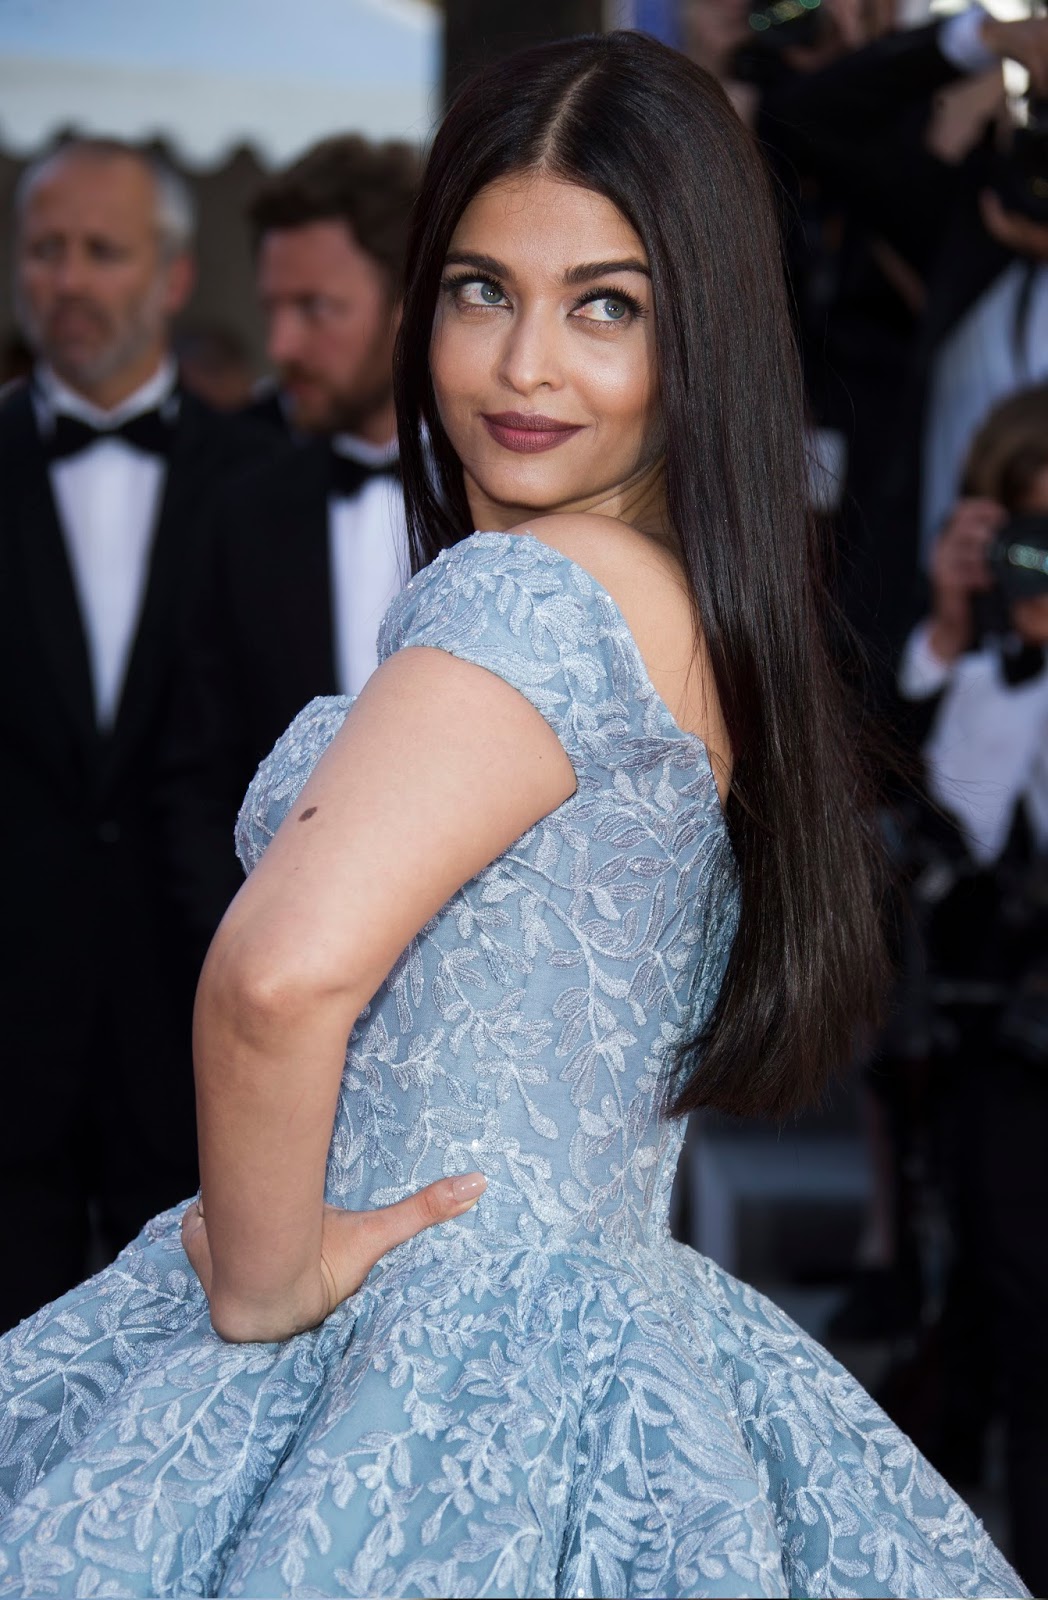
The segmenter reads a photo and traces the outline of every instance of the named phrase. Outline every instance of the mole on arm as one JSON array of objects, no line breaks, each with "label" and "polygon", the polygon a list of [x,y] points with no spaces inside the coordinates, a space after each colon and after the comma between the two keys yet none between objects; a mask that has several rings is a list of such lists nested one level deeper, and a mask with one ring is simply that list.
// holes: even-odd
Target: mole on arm
[{"label": "mole on arm", "polygon": [[306,821],[316,814],[318,808],[315,806],[311,806],[304,810],[300,815],[298,819],[301,822]]}]

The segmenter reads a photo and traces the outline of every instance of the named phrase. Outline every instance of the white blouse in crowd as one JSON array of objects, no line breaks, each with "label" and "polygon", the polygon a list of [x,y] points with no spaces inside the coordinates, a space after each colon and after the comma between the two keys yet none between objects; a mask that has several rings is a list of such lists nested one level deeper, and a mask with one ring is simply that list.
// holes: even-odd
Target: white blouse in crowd
[{"label": "white blouse in crowd", "polygon": [[1038,849],[1048,848],[1048,669],[1022,683],[1010,685],[1003,675],[1000,650],[992,644],[961,656],[955,663],[944,663],[934,654],[929,642],[930,624],[922,624],[911,634],[904,651],[899,674],[899,689],[906,699],[918,700],[942,693],[932,730],[924,746],[930,794],[957,820],[972,857],[979,865],[989,867],[1003,854],[1018,803],[1022,801]]},{"label": "white blouse in crowd", "polygon": [[[1048,266],[1015,261],[997,277],[944,342],[933,365],[924,446],[922,485],[921,553],[924,563],[959,493],[964,464],[974,436],[994,405],[1016,391],[1048,378]],[[1022,313],[1023,294],[1029,297]]]},{"label": "white blouse in crowd", "polygon": [[[88,652],[97,725],[105,731],[114,724],[144,595],[150,555],[166,477],[166,462],[160,457],[141,451],[120,438],[99,440],[73,456],[54,462],[48,471],[79,604]],[[52,417],[66,414],[101,429],[110,429],[172,400],[178,374],[174,361],[166,358],[152,377],[121,404],[106,412],[67,387],[47,365],[35,373],[34,393],[40,427],[45,436]]]},{"label": "white blouse in crowd", "polygon": [[[399,480],[391,474],[370,478],[352,497],[333,495],[329,501],[329,568],[331,573],[336,676],[341,693],[357,695],[377,666],[377,633],[383,615],[410,575],[403,495]],[[337,452],[370,467],[396,461],[396,441],[381,447],[354,436],[341,434],[332,441]]]}]

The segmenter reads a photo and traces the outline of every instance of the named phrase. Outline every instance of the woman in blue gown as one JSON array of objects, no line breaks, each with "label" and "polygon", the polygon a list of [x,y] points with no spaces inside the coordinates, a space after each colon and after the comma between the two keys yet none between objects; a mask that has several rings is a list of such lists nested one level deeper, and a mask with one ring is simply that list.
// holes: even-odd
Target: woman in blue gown
[{"label": "woman in blue gown", "polygon": [[1022,1595],[1024,1588],[967,1509],[846,1373],[771,1304],[668,1236],[668,1196],[685,1112],[698,1105],[785,1113],[816,1090],[875,1005],[880,964],[874,872],[850,738],[820,632],[804,499],[803,405],[765,179],[751,142],[712,79],[642,35],[616,34],[531,51],[493,70],[461,95],[435,142],[418,216],[398,354],[398,400],[416,575],[385,618],[378,671],[358,700],[318,700],[300,714],[251,783],[236,834],[248,878],[216,938],[200,981],[195,1042],[203,1183],[200,1201],[155,1219],[111,1267],[0,1341],[0,1595],[882,1596]]}]

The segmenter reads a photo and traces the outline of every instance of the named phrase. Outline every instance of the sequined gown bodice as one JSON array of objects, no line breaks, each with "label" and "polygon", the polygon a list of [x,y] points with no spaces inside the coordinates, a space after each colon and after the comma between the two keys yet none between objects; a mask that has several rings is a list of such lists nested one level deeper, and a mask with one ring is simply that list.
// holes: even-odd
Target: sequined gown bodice
[{"label": "sequined gown bodice", "polygon": [[[676,1046],[709,1017],[731,947],[737,912],[733,859],[705,747],[674,724],[613,601],[585,571],[531,535],[474,534],[412,580],[385,617],[379,657],[411,647],[444,649],[500,676],[530,700],[558,735],[576,774],[576,793],[459,891],[418,935],[360,1017],[350,1037],[328,1161],[327,1199],[348,1208],[386,1203],[443,1174],[482,1169],[490,1185],[473,1211],[390,1252],[356,1295],[317,1329],[279,1345],[225,1346],[209,1328],[206,1302],[180,1248],[177,1209],[154,1220],[113,1266],[0,1340],[0,1595],[891,1596],[1019,1595],[1026,1592],[970,1513],[847,1373],[767,1300],[669,1237],[666,1211],[682,1130],[664,1115]],[[245,868],[255,865],[351,708],[343,698],[308,705],[259,769],[242,808],[236,839]]]}]

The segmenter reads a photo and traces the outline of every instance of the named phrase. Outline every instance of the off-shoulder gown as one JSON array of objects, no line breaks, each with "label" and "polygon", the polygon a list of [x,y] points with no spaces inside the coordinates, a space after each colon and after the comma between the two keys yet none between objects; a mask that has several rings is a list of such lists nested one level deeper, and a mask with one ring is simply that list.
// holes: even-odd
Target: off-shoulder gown
[{"label": "off-shoulder gown", "polygon": [[[557,733],[577,775],[577,793],[458,892],[405,951],[350,1036],[326,1175],[328,1200],[352,1208],[387,1203],[442,1175],[480,1168],[490,1185],[474,1210],[393,1250],[323,1326],[279,1344],[226,1345],[210,1329],[206,1301],[179,1245],[180,1206],[154,1219],[114,1264],[0,1340],[0,1594],[80,1596],[1018,1596],[1027,1592],[967,1508],[849,1375],[769,1301],[669,1236],[666,1212],[682,1127],[664,1116],[667,1075],[677,1041],[711,1011],[731,944],[737,907],[732,857],[705,747],[678,727],[653,688],[619,609],[587,572],[531,536],[483,533],[450,549],[406,587],[383,623],[381,656],[409,646],[434,646],[494,672],[527,697]],[[350,709],[343,698],[309,704],[257,772],[238,822],[238,850],[251,870]]]}]

